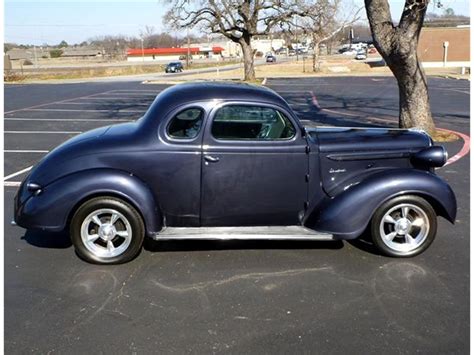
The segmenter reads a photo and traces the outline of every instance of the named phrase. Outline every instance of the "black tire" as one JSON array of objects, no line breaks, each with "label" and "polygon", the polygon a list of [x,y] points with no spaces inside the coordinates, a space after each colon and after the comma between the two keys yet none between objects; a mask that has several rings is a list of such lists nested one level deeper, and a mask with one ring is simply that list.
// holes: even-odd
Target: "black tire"
[{"label": "black tire", "polygon": [[[411,257],[419,254],[425,251],[431,244],[435,238],[437,230],[437,216],[432,206],[424,199],[418,196],[410,195],[406,195],[393,198],[380,206],[374,214],[371,223],[370,228],[373,242],[380,252],[387,256],[396,257]],[[407,217],[403,217],[403,208],[409,213],[405,212]],[[408,227],[406,221],[401,221],[401,219],[409,220]],[[412,234],[419,236],[412,239]],[[395,238],[390,239],[393,234],[395,234]],[[393,218],[394,222],[390,222]]]},{"label": "black tire", "polygon": [[[97,197],[89,200],[82,204],[77,210],[72,218],[70,225],[70,233],[72,242],[78,255],[87,262],[98,264],[120,264],[128,262],[137,256],[141,250],[145,234],[145,228],[143,220],[141,216],[135,208],[128,203],[118,198],[110,197]],[[91,228],[91,233],[99,235],[101,227],[96,223],[88,222],[90,216],[102,211],[107,211],[100,215],[99,220],[107,224],[107,215],[111,214],[110,219],[112,219],[112,214],[118,215],[116,224],[112,224],[114,233],[113,231],[105,237],[110,236],[112,245],[118,245],[117,253],[123,249],[118,255],[113,255],[115,249],[109,252],[108,245],[109,241],[104,241],[99,236],[95,242],[84,242],[82,233]],[[127,234],[125,238],[120,237],[118,232]],[[91,226],[97,225],[97,231]],[[96,248],[96,253],[90,250]],[[122,239],[124,244],[119,244]],[[91,243],[96,243],[94,248]],[[111,255],[103,255],[107,253]],[[116,213],[108,212],[115,211]]]}]

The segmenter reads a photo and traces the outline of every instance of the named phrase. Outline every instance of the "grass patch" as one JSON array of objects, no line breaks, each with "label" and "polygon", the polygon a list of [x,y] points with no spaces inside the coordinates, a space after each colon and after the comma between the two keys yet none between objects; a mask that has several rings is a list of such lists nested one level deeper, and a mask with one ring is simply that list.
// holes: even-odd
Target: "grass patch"
[{"label": "grass patch", "polygon": [[[12,82],[24,80],[50,80],[73,79],[82,79],[100,77],[133,75],[146,74],[159,74],[164,73],[165,64],[157,64],[155,65],[132,65],[114,66],[92,67],[80,67],[72,69],[70,68],[65,69],[59,68],[39,69],[32,72],[25,72],[24,74],[20,74],[17,70],[8,74],[8,78],[4,77],[6,82]],[[203,63],[199,63],[191,64],[189,70],[213,67],[218,67],[226,65],[239,63],[236,61],[227,61],[223,63],[219,62]]]},{"label": "grass patch", "polygon": [[15,72],[5,72],[4,77],[4,82],[21,82],[21,81],[25,80],[25,76]]},{"label": "grass patch", "polygon": [[436,142],[451,142],[459,140],[460,138],[459,136],[453,133],[443,130],[439,130],[438,128],[432,136],[431,134],[432,139]]}]

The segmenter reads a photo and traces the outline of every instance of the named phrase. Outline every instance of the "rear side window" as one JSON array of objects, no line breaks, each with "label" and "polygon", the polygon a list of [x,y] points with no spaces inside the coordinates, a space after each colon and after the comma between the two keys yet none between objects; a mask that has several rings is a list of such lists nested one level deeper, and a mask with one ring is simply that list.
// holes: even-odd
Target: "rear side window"
[{"label": "rear side window", "polygon": [[213,135],[216,139],[231,140],[281,140],[290,139],[294,136],[296,131],[293,125],[289,119],[279,111],[272,108],[258,106],[236,105],[229,105],[221,108],[217,111],[213,121],[211,130]]},{"label": "rear side window", "polygon": [[199,108],[189,108],[179,112],[172,118],[168,127],[168,135],[173,138],[180,139],[190,139],[194,138],[198,135],[202,125],[203,117],[203,110]]}]

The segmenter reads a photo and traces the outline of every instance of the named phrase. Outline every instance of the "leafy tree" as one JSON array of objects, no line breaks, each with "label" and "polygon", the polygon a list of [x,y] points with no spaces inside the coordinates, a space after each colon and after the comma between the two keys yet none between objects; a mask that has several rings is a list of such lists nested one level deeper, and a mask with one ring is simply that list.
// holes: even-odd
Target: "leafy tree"
[{"label": "leafy tree", "polygon": [[399,126],[404,128],[415,127],[423,129],[432,135],[435,131],[435,127],[430,110],[426,76],[418,58],[417,50],[419,37],[429,0],[406,0],[404,8],[398,25],[393,24],[388,0],[365,0],[366,11],[374,41],[374,45],[382,56],[397,80],[399,89]]},{"label": "leafy tree", "polygon": [[14,43],[4,43],[4,52],[5,54],[12,49],[18,46]]},{"label": "leafy tree", "polygon": [[445,8],[444,15],[444,16],[448,17],[452,17],[455,16],[455,13],[453,9],[451,8],[447,8],[446,10]]},{"label": "leafy tree", "polygon": [[67,47],[68,47],[68,43],[64,40],[63,40],[59,43],[58,47],[62,48]]}]

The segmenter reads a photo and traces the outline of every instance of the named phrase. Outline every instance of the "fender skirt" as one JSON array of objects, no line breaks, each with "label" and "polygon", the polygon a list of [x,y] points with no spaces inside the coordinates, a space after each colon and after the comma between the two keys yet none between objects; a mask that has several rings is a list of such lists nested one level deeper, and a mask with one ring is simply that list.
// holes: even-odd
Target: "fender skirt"
[{"label": "fender skirt", "polygon": [[353,239],[359,236],[364,232],[377,208],[388,200],[396,196],[412,194],[425,198],[433,207],[438,215],[443,216],[453,224],[455,220],[457,207],[455,195],[449,185],[439,177],[427,171],[408,169],[390,169],[370,175],[359,183],[350,187],[346,190],[341,192],[333,198],[325,198],[313,208],[304,221],[304,225],[318,231],[334,234],[337,239]]}]

